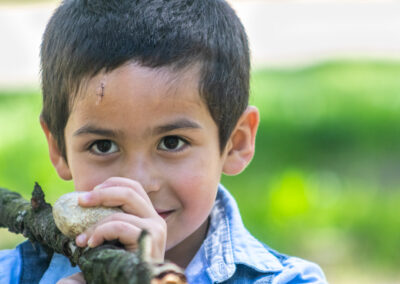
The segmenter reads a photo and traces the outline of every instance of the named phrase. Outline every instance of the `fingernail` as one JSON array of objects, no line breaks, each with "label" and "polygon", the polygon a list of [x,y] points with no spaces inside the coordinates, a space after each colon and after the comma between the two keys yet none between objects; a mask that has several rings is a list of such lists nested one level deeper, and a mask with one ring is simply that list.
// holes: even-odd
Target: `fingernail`
[{"label": "fingernail", "polygon": [[79,246],[80,245],[84,246],[86,241],[86,236],[85,234],[81,234],[77,236],[76,238],[76,242]]},{"label": "fingernail", "polygon": [[82,203],[88,203],[90,199],[90,193],[83,193],[79,195],[79,202]]}]

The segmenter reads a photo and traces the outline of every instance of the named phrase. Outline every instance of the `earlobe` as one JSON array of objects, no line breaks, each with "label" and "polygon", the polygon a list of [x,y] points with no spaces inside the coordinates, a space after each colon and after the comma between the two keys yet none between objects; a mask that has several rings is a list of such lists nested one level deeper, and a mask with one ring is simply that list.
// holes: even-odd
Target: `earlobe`
[{"label": "earlobe", "polygon": [[242,115],[238,121],[237,125],[233,131],[229,140],[227,144],[226,152],[226,156],[223,167],[223,172],[228,175],[234,175],[238,174],[243,171],[250,162],[254,154],[255,148],[255,139],[258,127],[259,121],[259,113],[257,108],[253,106],[249,106]]},{"label": "earlobe", "polygon": [[59,149],[58,145],[56,140],[48,128],[47,124],[44,122],[42,118],[40,118],[40,123],[47,140],[49,152],[50,159],[59,176],[63,179],[66,180],[71,180],[72,176],[67,163],[60,150]]}]

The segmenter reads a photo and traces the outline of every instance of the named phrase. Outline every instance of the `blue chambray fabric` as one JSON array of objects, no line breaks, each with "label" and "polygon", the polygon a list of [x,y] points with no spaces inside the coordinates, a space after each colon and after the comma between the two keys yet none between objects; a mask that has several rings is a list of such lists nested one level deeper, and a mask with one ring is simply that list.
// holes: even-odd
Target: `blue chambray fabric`
[{"label": "blue chambray fabric", "polygon": [[80,270],[78,266],[72,267],[69,260],[64,256],[60,254],[54,254],[52,258],[48,268],[45,272],[40,280],[39,284],[42,284],[55,283],[59,280],[63,278],[67,277],[78,272],[80,272]]},{"label": "blue chambray fabric", "polygon": [[[185,271],[189,283],[254,283],[258,284],[265,283],[281,284],[286,283],[290,284],[299,283],[327,283],[324,274],[317,265],[299,258],[288,256],[277,252],[257,240],[246,230],[241,219],[237,205],[234,199],[224,187],[220,186],[217,195],[216,201],[210,216],[210,224],[208,234],[201,247]],[[29,243],[25,242],[16,249],[0,251],[0,283],[31,283],[25,279],[40,279],[40,283],[54,283],[63,278],[80,271],[78,267],[72,267],[68,259],[60,254],[54,254],[49,264],[44,262],[45,255],[40,248],[32,250]],[[36,255],[32,252],[36,251]]]},{"label": "blue chambray fabric", "polygon": [[44,250],[43,247],[38,244],[32,245],[28,240],[18,245],[17,249],[0,251],[0,284],[13,283],[27,284],[38,283],[55,283],[59,280],[80,271],[78,267],[72,267],[68,259],[64,256],[56,253],[49,256]]},{"label": "blue chambray fabric", "polygon": [[0,283],[19,283],[19,278],[21,270],[21,267],[22,263],[20,253],[18,249],[14,249],[12,250],[4,250],[0,251]]},{"label": "blue chambray fabric", "polygon": [[207,236],[199,250],[191,262],[186,269],[185,274],[187,275],[189,283],[275,283],[286,283],[290,284],[295,283],[327,283],[324,274],[318,265],[295,257],[291,257],[277,252],[254,238],[247,230],[244,226],[235,200],[224,187],[220,184],[215,204],[210,216],[210,226]]}]

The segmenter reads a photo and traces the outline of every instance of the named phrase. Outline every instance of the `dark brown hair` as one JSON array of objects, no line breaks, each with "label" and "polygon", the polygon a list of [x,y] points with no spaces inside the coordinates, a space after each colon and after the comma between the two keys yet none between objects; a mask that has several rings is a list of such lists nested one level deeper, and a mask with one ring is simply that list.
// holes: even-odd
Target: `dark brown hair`
[{"label": "dark brown hair", "polygon": [[246,34],[240,21],[233,10],[225,1],[217,0],[65,0],[55,12],[46,27],[41,48],[41,62],[43,103],[42,118],[55,138],[60,149],[65,158],[64,130],[71,111],[71,104],[83,79],[95,76],[100,70],[111,71],[129,61],[135,62],[143,66],[155,68],[169,66],[176,70],[180,70],[193,64],[200,63],[201,68],[199,90],[219,130],[220,147],[222,151],[240,116],[247,106],[249,91],[249,52]]}]

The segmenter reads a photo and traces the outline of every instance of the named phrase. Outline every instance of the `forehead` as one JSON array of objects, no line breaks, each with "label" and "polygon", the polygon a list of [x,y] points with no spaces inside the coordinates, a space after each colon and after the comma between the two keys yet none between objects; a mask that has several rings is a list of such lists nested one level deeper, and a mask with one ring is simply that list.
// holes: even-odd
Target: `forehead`
[{"label": "forehead", "polygon": [[178,89],[184,89],[199,92],[201,65],[196,63],[179,69],[170,66],[154,68],[143,66],[135,62],[127,62],[121,66],[108,72],[103,69],[98,74],[93,77],[83,79],[75,96],[71,96],[73,100],[83,99],[86,95],[101,94],[105,94],[106,89],[109,91],[118,90],[122,88],[128,88],[141,89],[154,92],[158,90],[162,91],[166,95],[172,95],[178,91]]},{"label": "forehead", "polygon": [[208,109],[199,92],[199,86],[200,68],[196,65],[176,71],[169,67],[155,68],[144,67],[134,63],[128,63],[110,72],[101,72],[97,75],[84,83],[72,105],[71,115],[89,118],[98,119],[103,118],[105,114],[112,118],[134,113],[138,116],[151,113],[158,117],[168,114],[169,115],[173,114],[177,116],[184,114],[209,115]]}]

